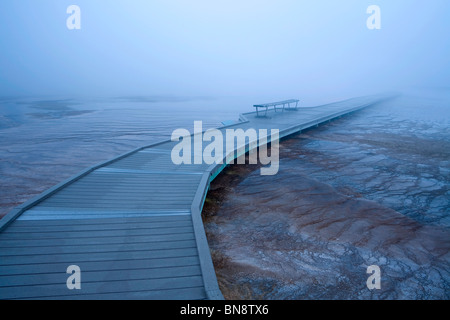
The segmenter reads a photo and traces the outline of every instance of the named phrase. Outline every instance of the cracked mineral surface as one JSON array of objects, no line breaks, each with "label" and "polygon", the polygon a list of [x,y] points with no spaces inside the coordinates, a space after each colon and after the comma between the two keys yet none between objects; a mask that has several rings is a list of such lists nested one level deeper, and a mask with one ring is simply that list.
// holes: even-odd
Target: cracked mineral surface
[{"label": "cracked mineral surface", "polygon": [[[282,142],[280,150],[280,172],[274,176],[259,176],[258,165],[234,165],[229,167],[213,182],[204,209],[204,222],[220,287],[227,299],[450,299],[450,293],[450,197],[449,187],[450,170],[449,93],[439,97],[405,96],[380,104],[294,136]],[[381,270],[381,290],[369,290],[366,284],[369,275],[366,271],[369,265],[378,265]]]}]

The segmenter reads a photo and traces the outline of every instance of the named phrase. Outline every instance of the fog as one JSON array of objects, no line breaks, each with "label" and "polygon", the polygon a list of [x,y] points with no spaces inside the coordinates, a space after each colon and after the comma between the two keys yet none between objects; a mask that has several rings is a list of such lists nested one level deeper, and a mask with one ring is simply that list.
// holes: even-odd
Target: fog
[{"label": "fog", "polygon": [[[271,98],[296,98],[304,96],[332,96],[337,98],[382,91],[421,87],[444,87],[450,85],[450,2],[446,0],[420,1],[392,0],[323,0],[315,1],[281,0],[266,1],[258,0],[194,0],[190,1],[174,0],[88,0],[1,0],[0,5],[0,96],[47,95],[102,96],[144,95],[223,96],[255,96]],[[81,30],[69,30],[66,25],[68,5],[77,4],[81,10]],[[370,15],[366,11],[369,5],[378,5],[381,10],[381,30],[369,30],[365,24]]]}]

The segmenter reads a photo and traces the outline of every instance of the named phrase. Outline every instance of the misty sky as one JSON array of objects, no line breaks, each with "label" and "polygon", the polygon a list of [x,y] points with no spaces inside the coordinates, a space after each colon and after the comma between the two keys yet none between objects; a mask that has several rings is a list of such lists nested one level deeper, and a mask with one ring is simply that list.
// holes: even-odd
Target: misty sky
[{"label": "misty sky", "polygon": [[[311,1],[287,0],[99,0],[0,0],[0,95],[156,95],[161,94],[218,96],[235,95],[264,95],[270,92],[289,98],[305,93],[321,95],[330,92],[348,92],[363,93],[406,86],[450,86],[450,0],[415,1],[411,0],[319,0]],[[381,7],[382,30],[370,30],[366,27],[367,7],[373,4]],[[68,30],[66,26],[67,6],[75,4],[81,8],[81,30]]]}]

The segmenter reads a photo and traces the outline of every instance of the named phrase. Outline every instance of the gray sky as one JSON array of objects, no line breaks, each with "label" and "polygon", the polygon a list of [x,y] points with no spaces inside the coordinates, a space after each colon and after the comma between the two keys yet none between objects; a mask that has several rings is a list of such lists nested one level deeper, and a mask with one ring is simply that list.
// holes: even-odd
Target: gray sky
[{"label": "gray sky", "polygon": [[[160,0],[0,0],[0,95],[156,95],[161,94],[219,96],[238,95],[296,97],[304,93],[320,95],[332,92],[355,94],[394,89],[405,86],[450,86],[450,0],[415,1],[411,0],[320,0],[310,1],[288,0]],[[81,8],[81,30],[68,30],[66,26],[67,6],[75,4]],[[381,7],[381,30],[370,30],[366,27],[367,7],[373,4]]]}]

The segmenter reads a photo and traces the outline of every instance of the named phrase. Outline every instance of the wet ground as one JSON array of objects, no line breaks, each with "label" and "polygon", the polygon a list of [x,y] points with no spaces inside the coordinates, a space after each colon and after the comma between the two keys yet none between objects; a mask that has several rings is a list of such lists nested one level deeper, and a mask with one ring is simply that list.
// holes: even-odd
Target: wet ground
[{"label": "wet ground", "polygon": [[[213,182],[204,210],[204,222],[221,290],[226,298],[233,299],[448,299],[450,295],[450,194],[449,190],[450,164],[449,96],[437,98],[410,96],[404,96],[395,100],[361,111],[287,139],[281,144],[280,171],[276,176],[260,176],[257,166],[235,165],[228,168]],[[366,272],[369,265],[378,265],[381,270],[381,290],[368,290],[366,283],[369,276]]]},{"label": "wet ground", "polygon": [[[220,126],[222,120],[237,118],[239,101],[222,101],[203,98],[193,98],[148,96],[150,97],[78,98],[57,97],[53,98],[20,97],[0,98],[0,218],[17,206],[66,179],[70,178],[86,168],[142,146],[169,139],[173,130],[177,128],[185,128],[192,131],[194,121],[202,119],[204,128]],[[215,106],[219,111],[204,114],[208,106]],[[219,107],[226,103],[230,104],[228,109]]]}]

